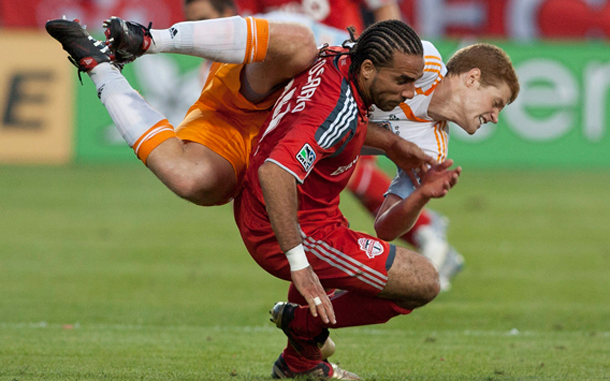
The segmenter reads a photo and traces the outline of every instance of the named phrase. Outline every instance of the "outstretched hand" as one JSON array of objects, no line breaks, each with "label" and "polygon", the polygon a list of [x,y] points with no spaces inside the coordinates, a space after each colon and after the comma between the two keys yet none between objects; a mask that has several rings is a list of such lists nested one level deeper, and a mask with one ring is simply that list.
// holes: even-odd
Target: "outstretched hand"
[{"label": "outstretched hand", "polygon": [[442,163],[432,165],[421,179],[420,186],[422,195],[429,198],[440,198],[446,195],[449,189],[456,185],[462,170],[462,168],[458,167],[452,170],[448,170],[453,164],[453,160],[449,159]]},{"label": "outstretched hand", "polygon": [[291,271],[292,281],[297,289],[306,300],[309,306],[311,314],[316,318],[319,314],[324,323],[329,324],[329,323],[336,324],[335,316],[332,304],[325,290],[322,286],[317,276],[310,265],[305,268],[297,271]]},{"label": "outstretched hand", "polygon": [[421,179],[427,171],[429,166],[433,166],[438,163],[431,157],[425,154],[421,148],[415,144],[402,138],[398,138],[389,149],[386,149],[386,155],[400,168],[409,176],[415,186],[420,183],[416,175],[417,174]]}]

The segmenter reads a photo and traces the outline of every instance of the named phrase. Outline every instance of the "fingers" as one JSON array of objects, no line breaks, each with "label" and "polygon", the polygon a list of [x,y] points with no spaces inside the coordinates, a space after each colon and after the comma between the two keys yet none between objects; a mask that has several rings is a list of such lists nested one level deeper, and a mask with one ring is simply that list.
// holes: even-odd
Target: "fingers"
[{"label": "fingers", "polygon": [[447,159],[447,160],[439,164],[439,168],[443,170],[445,170],[449,168],[453,165],[453,160],[451,159]]},{"label": "fingers", "polygon": [[431,156],[425,155],[424,156],[422,159],[424,162],[425,163],[429,165],[433,165],[437,163],[437,161],[433,158]]},{"label": "fingers", "polygon": [[325,324],[336,324],[336,320],[333,307],[330,300],[313,269],[309,266],[301,270],[291,272],[293,282],[297,289],[305,299],[307,302],[312,316],[317,317],[319,316]]},{"label": "fingers", "polygon": [[322,292],[318,296],[307,298],[308,303],[312,316],[316,317],[319,315],[322,320],[325,324],[336,324],[336,319],[334,314],[334,310],[331,301],[326,293],[322,288]]},{"label": "fingers", "polygon": [[411,181],[413,185],[417,187],[420,183],[419,179],[415,173],[414,171],[406,171],[405,173],[407,174]]}]

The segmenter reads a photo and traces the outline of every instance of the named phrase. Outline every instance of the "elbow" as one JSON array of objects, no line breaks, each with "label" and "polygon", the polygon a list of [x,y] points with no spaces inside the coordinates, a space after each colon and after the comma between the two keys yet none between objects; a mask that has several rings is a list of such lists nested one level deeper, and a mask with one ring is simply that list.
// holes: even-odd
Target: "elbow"
[{"label": "elbow", "polygon": [[179,197],[195,204],[205,206],[210,205],[214,205],[208,203],[208,197],[206,197],[206,189],[201,185],[197,179],[186,176],[176,179],[173,183],[171,187],[173,192]]},{"label": "elbow", "polygon": [[386,225],[383,221],[377,220],[376,219],[374,226],[374,227],[377,237],[385,241],[392,241],[399,237],[397,236],[399,235],[394,234]]},{"label": "elbow", "polygon": [[261,183],[269,176],[273,169],[272,168],[272,164],[268,162],[265,162],[259,167],[258,172],[259,182],[261,182]]}]

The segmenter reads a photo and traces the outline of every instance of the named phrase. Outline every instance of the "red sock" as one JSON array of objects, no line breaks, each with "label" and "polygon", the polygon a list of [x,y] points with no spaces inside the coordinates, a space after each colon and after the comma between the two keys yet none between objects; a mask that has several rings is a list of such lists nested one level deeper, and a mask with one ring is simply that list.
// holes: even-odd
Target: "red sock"
[{"label": "red sock", "polygon": [[420,249],[417,243],[414,238],[416,232],[420,227],[429,225],[431,222],[431,218],[429,212],[425,209],[423,209],[419,217],[412,228],[406,233],[399,237],[404,240],[410,244],[417,249]]},{"label": "red sock", "polygon": [[296,288],[293,283],[290,283],[288,294],[288,302],[297,304],[303,306],[303,305],[307,305],[307,303],[305,299]]},{"label": "red sock", "polygon": [[313,317],[310,312],[308,306],[303,306],[296,310],[294,318],[290,325],[291,329],[296,333],[307,337],[312,337],[320,334],[323,328],[338,328],[377,324],[385,323],[393,317],[403,314],[409,314],[412,310],[407,310],[398,306],[392,301],[388,300],[361,294],[356,292],[342,292],[331,298],[337,322],[337,325],[325,324],[320,317]]},{"label": "red sock", "polygon": [[291,371],[296,372],[303,372],[308,370],[316,366],[322,360],[311,360],[299,355],[297,351],[293,348],[289,341],[287,345],[282,354],[286,363]]},{"label": "red sock", "polygon": [[[296,288],[293,283],[290,283],[288,294],[288,302],[297,304],[303,306],[303,305],[307,305],[307,301],[306,300],[300,293]],[[326,292],[330,299],[335,293],[336,289],[326,289]]]},{"label": "red sock", "polygon": [[374,217],[377,213],[384,200],[384,194],[389,187],[391,180],[388,175],[376,166],[376,159],[372,156],[363,156],[360,159],[352,175],[348,184],[348,188],[351,192]]}]

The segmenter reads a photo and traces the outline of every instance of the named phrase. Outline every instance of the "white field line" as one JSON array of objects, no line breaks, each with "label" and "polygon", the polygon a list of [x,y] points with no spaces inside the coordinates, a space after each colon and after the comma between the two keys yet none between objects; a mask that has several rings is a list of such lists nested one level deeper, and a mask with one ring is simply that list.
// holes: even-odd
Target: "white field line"
[{"label": "white field line", "polygon": [[[185,326],[145,325],[133,324],[94,324],[68,323],[64,324],[41,322],[30,322],[16,323],[0,322],[0,329],[75,329],[98,330],[96,329],[121,331],[128,330],[137,330],[142,331],[146,330],[200,331],[207,331],[231,333],[270,333],[279,331],[274,325],[246,326]],[[471,336],[482,337],[497,337],[501,336],[524,337],[530,337],[545,336],[551,334],[557,334],[573,336],[591,335],[591,331],[522,331],[515,328],[503,331],[493,330],[450,330],[428,331],[427,335]],[[351,328],[350,332],[357,332],[361,335],[376,336],[415,336],[421,334],[421,332],[406,331],[395,329],[363,328]],[[596,337],[610,337],[610,331],[595,332]]]}]

